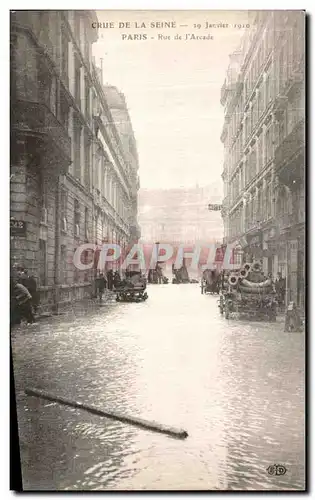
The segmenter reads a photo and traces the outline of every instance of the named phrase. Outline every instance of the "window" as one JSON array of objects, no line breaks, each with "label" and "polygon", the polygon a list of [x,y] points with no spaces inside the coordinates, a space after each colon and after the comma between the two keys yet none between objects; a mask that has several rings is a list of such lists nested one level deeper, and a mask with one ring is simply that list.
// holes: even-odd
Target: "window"
[{"label": "window", "polygon": [[87,206],[85,209],[85,238],[88,239],[89,239],[89,226],[88,222],[89,218],[89,212]]},{"label": "window", "polygon": [[267,219],[270,217],[271,213],[271,195],[270,184],[268,183],[266,187],[265,204],[266,211]]},{"label": "window", "polygon": [[85,112],[86,118],[90,119],[90,91],[89,80],[86,76],[85,79]]},{"label": "window", "polygon": [[256,160],[256,173],[258,173],[261,167],[262,161],[262,139],[260,135],[258,138],[257,136],[256,151],[257,149]]},{"label": "window", "polygon": [[262,219],[262,191],[260,186],[257,193],[257,205],[256,218],[259,223]]},{"label": "window", "polygon": [[107,240],[108,234],[108,228],[107,226],[108,224],[106,219],[104,215],[103,220],[103,226],[102,237],[103,241],[106,240]]},{"label": "window", "polygon": [[261,113],[262,109],[261,96],[261,89],[259,89],[256,97],[257,103],[257,120],[259,120]]},{"label": "window", "polygon": [[245,101],[247,100],[248,94],[248,85],[247,78],[244,84],[245,94]]},{"label": "window", "polygon": [[246,144],[248,135],[248,116],[246,116],[245,119],[244,134],[244,144]]},{"label": "window", "polygon": [[85,137],[85,145],[84,152],[85,156],[84,169],[84,180],[85,186],[89,188],[90,186],[90,142],[88,137],[86,135]]},{"label": "window", "polygon": [[262,62],[262,46],[260,46],[258,53],[257,59],[258,63],[258,71],[259,73],[261,68]]},{"label": "window", "polygon": [[61,220],[61,230],[65,232],[67,232],[67,209],[68,199],[68,195],[67,191],[63,188],[62,187],[61,192],[60,208]]},{"label": "window", "polygon": [[252,226],[254,219],[254,202],[253,198],[251,198],[250,203],[250,225]]},{"label": "window", "polygon": [[39,278],[40,286],[45,286],[47,283],[47,260],[46,241],[41,239],[39,241]]},{"label": "window", "polygon": [[256,97],[253,104],[253,122],[255,128],[258,118],[258,111],[257,104],[258,100],[258,96],[256,93]]},{"label": "window", "polygon": [[298,43],[296,43],[300,35],[297,22],[296,20],[292,27],[293,37],[293,42],[292,53],[293,51],[292,57],[293,63],[294,63],[299,60],[299,55],[300,57],[299,51],[299,47]]},{"label": "window", "polygon": [[90,55],[89,51],[90,46],[88,36],[87,29],[85,25],[84,34],[84,52],[85,58],[88,63],[89,59],[89,55]]},{"label": "window", "polygon": [[270,129],[268,129],[265,134],[265,162],[267,163],[269,161],[270,157]]},{"label": "window", "polygon": [[279,56],[279,65],[278,69],[279,73],[279,91],[281,91],[284,81],[284,47],[282,46]]},{"label": "window", "polygon": [[252,151],[250,155],[250,180],[251,180],[255,177],[256,173],[256,159],[257,161],[256,146]]},{"label": "window", "polygon": [[101,157],[100,166],[101,170],[100,179],[100,190],[103,196],[104,196],[105,192],[104,191],[104,184],[105,180],[104,178],[105,176],[104,161],[103,157]]},{"label": "window", "polygon": [[266,78],[265,87],[265,106],[267,106],[270,100],[270,75],[268,74]]},{"label": "window", "polygon": [[67,282],[67,262],[66,245],[61,245],[60,254],[60,283],[64,284],[65,283]]},{"label": "window", "polygon": [[12,101],[16,99],[16,93],[17,89],[16,85],[19,73],[17,71],[18,67],[17,48],[18,43],[17,42],[17,35],[13,34],[10,33],[10,65],[11,69],[10,88],[10,93],[11,99]]},{"label": "window", "polygon": [[68,67],[69,47],[69,42],[63,28],[61,36],[61,71],[62,77],[67,84],[68,84]]},{"label": "window", "polygon": [[80,14],[78,12],[74,12],[74,17],[75,17],[74,21],[75,25],[74,29],[76,41],[79,43],[80,39]]},{"label": "window", "polygon": [[267,45],[267,54],[269,55],[274,46],[274,41],[273,32],[273,28],[272,30],[270,26],[267,31],[267,38],[268,36]]},{"label": "window", "polygon": [[44,175],[43,170],[41,170],[41,188],[40,186],[41,192],[40,190],[41,198],[41,206],[47,208],[48,204],[48,193],[47,180]]},{"label": "window", "polygon": [[43,61],[41,56],[39,57],[38,64],[38,74],[39,90],[41,99],[50,110],[51,105],[52,83],[52,76]]},{"label": "window", "polygon": [[79,202],[76,198],[74,201],[74,236],[77,238],[79,238],[80,234],[80,207]]},{"label": "window", "polygon": [[[85,250],[82,255],[82,263],[85,265],[89,264],[90,261],[89,256],[89,251],[87,250]],[[89,275],[89,270],[85,270],[84,273],[84,281],[88,281]]]},{"label": "window", "polygon": [[95,217],[95,240],[98,244],[99,238],[99,217],[97,214]]},{"label": "window", "polygon": [[[78,282],[79,278],[79,271],[74,262],[73,260],[73,270],[74,268],[73,274],[73,278],[74,282]],[[73,259],[77,249],[75,247],[73,254]],[[82,258],[81,259],[82,261]]]},{"label": "window", "polygon": [[100,160],[99,156],[96,156],[95,163],[95,178],[94,187],[99,190],[100,190],[100,186],[99,171]]},{"label": "window", "polygon": [[283,113],[279,121],[279,143],[280,145],[286,136],[286,112],[283,112]]},{"label": "window", "polygon": [[69,105],[67,100],[63,92],[61,92],[60,95],[60,121],[64,127],[66,131],[67,133],[68,131],[69,109]]},{"label": "window", "polygon": [[75,58],[75,96],[74,96],[77,104],[80,108],[81,102],[81,65],[78,57],[76,55]]},{"label": "window", "polygon": [[79,124],[75,122],[74,127],[74,176],[81,181],[81,128]]}]

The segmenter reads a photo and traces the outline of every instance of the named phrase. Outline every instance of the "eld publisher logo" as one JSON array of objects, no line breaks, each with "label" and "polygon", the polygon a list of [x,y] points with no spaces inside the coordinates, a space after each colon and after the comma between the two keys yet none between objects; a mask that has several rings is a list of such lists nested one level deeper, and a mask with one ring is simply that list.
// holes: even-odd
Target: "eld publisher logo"
[{"label": "eld publisher logo", "polygon": [[281,476],[286,474],[287,470],[285,466],[278,464],[273,464],[275,465],[270,465],[267,469],[268,474],[274,476]]}]

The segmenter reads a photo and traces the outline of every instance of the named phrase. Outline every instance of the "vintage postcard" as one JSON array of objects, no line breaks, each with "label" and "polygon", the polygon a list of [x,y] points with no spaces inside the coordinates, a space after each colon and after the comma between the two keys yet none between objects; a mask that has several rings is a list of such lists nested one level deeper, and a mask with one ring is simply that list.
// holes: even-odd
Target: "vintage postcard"
[{"label": "vintage postcard", "polygon": [[10,328],[12,352],[12,428],[14,455],[11,489],[29,491],[195,491],[302,491],[306,489],[305,437],[305,11],[301,10],[176,10],[71,10],[12,10],[10,20],[11,143],[10,170]]}]

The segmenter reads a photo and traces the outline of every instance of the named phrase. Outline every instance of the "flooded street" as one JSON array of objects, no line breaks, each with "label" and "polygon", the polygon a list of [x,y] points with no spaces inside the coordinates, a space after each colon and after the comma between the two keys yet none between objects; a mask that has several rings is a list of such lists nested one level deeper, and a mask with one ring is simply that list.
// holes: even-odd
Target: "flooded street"
[{"label": "flooded street", "polygon": [[[72,313],[42,321],[36,325],[14,330],[12,337],[24,489],[93,490],[101,489],[116,490],[210,489],[219,490],[304,489],[304,334],[283,332],[283,323],[246,322],[234,319],[227,320],[220,316],[216,296],[201,295],[199,285],[148,285],[149,299],[143,303],[113,303],[88,310],[76,304]],[[65,398],[186,429],[189,436],[183,441],[111,420],[24,395],[24,388],[38,388]],[[268,475],[267,467],[280,463],[288,469],[285,475]]]}]

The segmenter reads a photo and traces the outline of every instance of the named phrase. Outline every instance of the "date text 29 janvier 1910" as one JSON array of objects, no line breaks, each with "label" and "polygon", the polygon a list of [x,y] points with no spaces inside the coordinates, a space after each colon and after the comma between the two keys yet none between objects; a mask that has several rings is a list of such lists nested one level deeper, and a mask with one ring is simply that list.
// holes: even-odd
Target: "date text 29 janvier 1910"
[{"label": "date text 29 janvier 1910", "polygon": [[[154,28],[161,29],[183,27],[188,27],[188,25],[179,25],[178,27],[176,22],[173,21],[169,22],[133,22],[135,23],[128,22],[93,22],[91,27],[99,29],[108,29],[112,28],[127,29],[132,28],[139,29]],[[227,28],[231,27],[235,29],[240,29],[249,28],[249,25],[245,24],[234,24],[232,25],[221,23],[210,24],[207,20],[205,23],[195,23],[191,26],[196,30],[200,29],[221,28]],[[175,39],[192,40],[212,40],[213,38],[212,34],[201,35],[189,33],[181,34],[177,33],[173,38]],[[133,34],[121,33],[122,40],[147,40],[150,36],[145,33],[131,33]],[[157,34],[157,40],[171,40],[171,36],[164,34]]]}]

